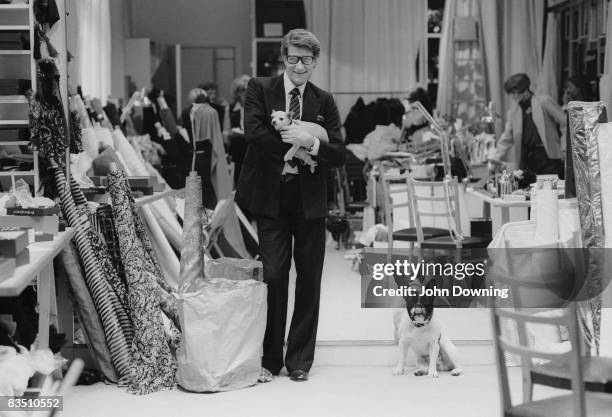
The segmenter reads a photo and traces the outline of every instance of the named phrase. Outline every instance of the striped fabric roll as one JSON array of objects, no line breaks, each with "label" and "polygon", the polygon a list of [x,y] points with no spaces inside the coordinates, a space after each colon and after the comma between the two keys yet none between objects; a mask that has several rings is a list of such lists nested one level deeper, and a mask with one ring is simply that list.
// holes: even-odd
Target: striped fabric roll
[{"label": "striped fabric roll", "polygon": [[57,190],[59,191],[63,213],[68,225],[76,230],[74,241],[79,252],[85,271],[85,278],[97,311],[103,326],[108,346],[111,353],[113,364],[119,375],[119,386],[125,386],[129,383],[130,373],[130,355],[129,348],[119,321],[108,294],[105,278],[95,255],[88,236],[89,225],[86,217],[80,216],[73,201],[71,192],[62,170],[58,166],[55,170],[55,179]]},{"label": "striped fabric roll", "polygon": [[81,189],[79,185],[76,181],[71,174],[70,179],[70,186],[73,199],[76,206],[86,205],[88,201]]}]

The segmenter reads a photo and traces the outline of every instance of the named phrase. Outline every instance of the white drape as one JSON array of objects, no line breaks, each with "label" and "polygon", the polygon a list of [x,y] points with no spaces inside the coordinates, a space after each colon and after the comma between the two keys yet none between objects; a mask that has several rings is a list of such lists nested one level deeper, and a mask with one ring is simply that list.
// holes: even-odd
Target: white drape
[{"label": "white drape", "polygon": [[425,35],[426,1],[422,0],[407,1],[403,0],[304,0],[307,26],[319,39],[322,45],[321,55],[312,79],[313,83],[334,93],[341,117],[345,117],[350,107],[360,95],[366,100],[382,96],[405,96],[417,86],[417,75],[416,62],[420,45],[422,45]]},{"label": "white drape", "polygon": [[83,95],[100,98],[104,105],[111,92],[111,26],[109,0],[68,0],[71,15],[68,23],[77,27],[70,28],[70,33],[76,33],[76,49],[73,53],[76,61],[72,66],[71,84],[82,85]]},{"label": "white drape", "polygon": [[439,86],[437,94],[437,110],[442,114],[452,114],[452,92],[454,88],[453,75],[454,63],[453,42],[454,44],[453,27],[454,17],[457,12],[457,0],[447,0],[445,6],[443,15],[442,32],[442,37],[440,42],[439,59]]},{"label": "white drape", "polygon": [[558,96],[559,78],[559,56],[560,31],[557,13],[548,13],[547,20],[547,25],[544,55],[541,69],[538,81],[538,86],[537,93],[549,95],[554,98]]}]

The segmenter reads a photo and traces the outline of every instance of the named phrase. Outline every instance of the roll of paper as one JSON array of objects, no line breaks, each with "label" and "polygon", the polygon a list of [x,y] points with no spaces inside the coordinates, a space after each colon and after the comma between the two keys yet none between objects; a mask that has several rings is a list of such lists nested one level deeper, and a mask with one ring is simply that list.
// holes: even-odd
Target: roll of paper
[{"label": "roll of paper", "polygon": [[99,152],[99,145],[97,135],[92,127],[87,127],[82,130],[82,146],[84,151],[89,155],[92,160],[98,156]]},{"label": "roll of paper", "polygon": [[108,128],[98,125],[94,126],[94,130],[100,144],[105,147],[110,147],[114,149],[115,147],[112,134]]},{"label": "roll of paper", "polygon": [[545,188],[544,189],[538,190],[535,208],[536,212],[536,226],[535,239],[537,244],[557,242],[559,238],[558,215],[558,196],[556,190]]},{"label": "roll of paper", "polygon": [[577,199],[573,198],[571,199],[560,199],[558,202],[558,209],[559,215],[558,219],[559,229],[559,240],[565,244],[571,245],[567,247],[574,247],[578,248],[581,247],[580,234],[580,219],[578,209],[578,204]]}]

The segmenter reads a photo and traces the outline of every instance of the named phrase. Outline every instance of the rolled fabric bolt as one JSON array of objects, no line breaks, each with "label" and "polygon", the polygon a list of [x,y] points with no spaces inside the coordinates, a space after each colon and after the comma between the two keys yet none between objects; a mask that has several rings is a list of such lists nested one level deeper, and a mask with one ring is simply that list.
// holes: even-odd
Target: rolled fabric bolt
[{"label": "rolled fabric bolt", "polygon": [[185,221],[183,231],[183,247],[181,251],[180,272],[180,282],[179,293],[189,292],[196,281],[205,278],[204,272],[203,253],[202,249],[203,245],[203,241],[201,215],[203,208],[201,178],[195,171],[192,171],[186,180],[185,195]]},{"label": "rolled fabric bolt", "polygon": [[95,159],[99,154],[99,145],[97,135],[92,127],[87,127],[82,130],[82,142],[83,150],[89,155],[91,159]]},{"label": "rolled fabric bolt", "polygon": [[94,128],[99,143],[106,147],[110,147],[114,149],[115,147],[111,131],[106,127],[101,126],[97,124]]},{"label": "rolled fabric bolt", "polygon": [[546,183],[543,189],[539,190],[538,193],[536,208],[536,227],[535,238],[538,243],[548,243],[557,242],[559,238],[558,219],[558,196],[556,190],[553,190],[550,183]]}]

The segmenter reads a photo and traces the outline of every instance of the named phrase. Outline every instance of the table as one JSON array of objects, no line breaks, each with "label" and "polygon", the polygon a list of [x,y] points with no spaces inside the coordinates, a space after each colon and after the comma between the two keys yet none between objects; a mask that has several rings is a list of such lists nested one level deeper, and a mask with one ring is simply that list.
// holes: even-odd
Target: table
[{"label": "table", "polygon": [[[465,192],[469,195],[477,198],[483,202],[483,217],[487,218],[491,218],[491,207],[497,207],[501,209],[501,224],[498,224],[496,228],[493,224],[493,236],[496,230],[502,225],[511,221],[510,210],[513,208],[523,208],[527,209],[531,206],[531,202],[527,200],[517,201],[511,201],[493,197],[488,193],[483,190],[468,187]],[[522,220],[527,220],[527,212],[526,209]]]},{"label": "table", "polygon": [[49,326],[51,321],[52,307],[57,320],[57,309],[55,297],[55,283],[53,269],[53,260],[70,241],[75,236],[75,231],[71,228],[66,228],[66,230],[55,235],[53,241],[31,243],[28,247],[30,252],[30,262],[15,269],[14,275],[0,283],[0,297],[16,297],[36,278],[37,282],[37,295],[39,307],[39,318],[38,347],[42,349],[48,348],[49,342]]}]

